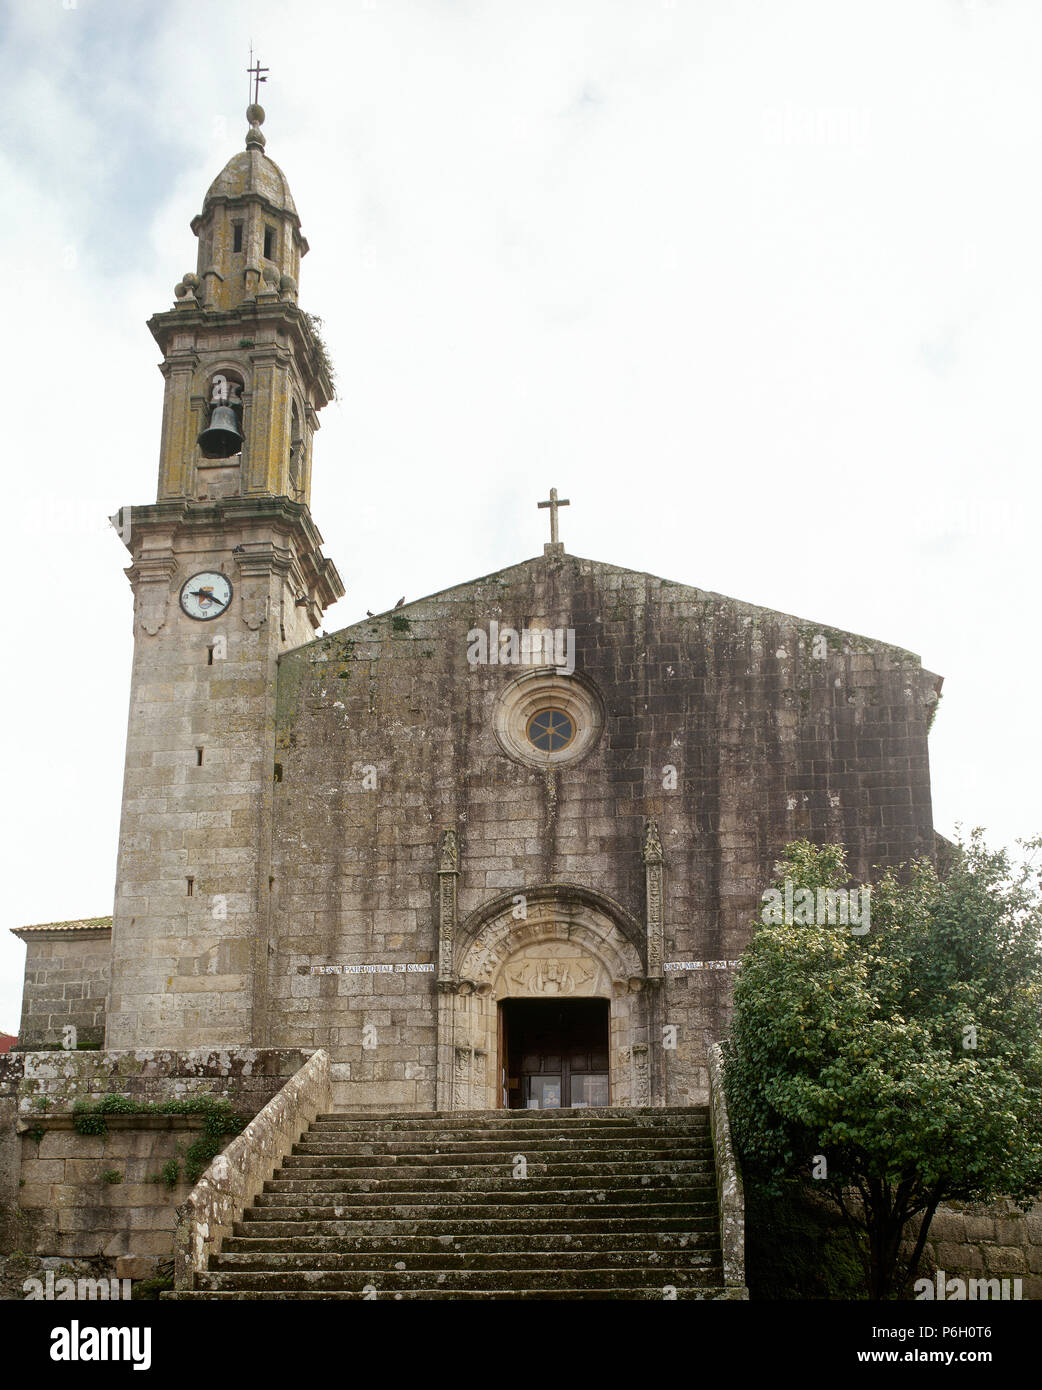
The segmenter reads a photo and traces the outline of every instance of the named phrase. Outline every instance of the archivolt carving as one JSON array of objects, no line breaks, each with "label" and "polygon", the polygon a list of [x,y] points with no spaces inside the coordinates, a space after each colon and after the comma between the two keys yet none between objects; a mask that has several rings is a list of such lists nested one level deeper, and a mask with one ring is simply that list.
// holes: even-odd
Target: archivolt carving
[{"label": "archivolt carving", "polygon": [[[457,978],[491,982],[496,966],[521,945],[548,938],[585,940],[596,955],[604,959],[614,978],[644,975],[645,928],[620,905],[604,895],[576,884],[550,884],[527,889],[522,893],[506,893],[475,910],[459,925],[456,935]],[[572,935],[573,928],[586,936]]]},{"label": "archivolt carving", "polygon": [[[467,946],[459,967],[460,978],[473,981],[478,985],[492,986],[507,961],[525,948],[554,943],[568,943],[580,949],[573,956],[591,957],[602,966],[607,977],[598,984],[607,993],[609,981],[625,979],[643,973],[640,959],[634,947],[611,922],[601,918],[585,905],[576,903],[566,912],[555,902],[529,902],[526,920],[516,921],[509,913],[484,926]],[[551,949],[533,953],[541,959],[563,958]],[[560,992],[577,987],[577,972]],[[546,993],[547,973],[543,970],[544,988],[523,992]],[[503,988],[500,992],[522,993],[520,989]],[[539,979],[538,972],[533,972],[533,983]]]}]

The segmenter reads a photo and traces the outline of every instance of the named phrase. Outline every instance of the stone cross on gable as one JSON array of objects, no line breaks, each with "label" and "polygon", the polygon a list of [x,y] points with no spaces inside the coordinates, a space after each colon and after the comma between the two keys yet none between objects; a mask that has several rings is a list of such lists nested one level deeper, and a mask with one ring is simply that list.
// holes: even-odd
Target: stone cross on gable
[{"label": "stone cross on gable", "polygon": [[550,518],[551,526],[551,545],[558,545],[558,508],[570,505],[570,501],[566,499],[558,500],[557,489],[552,487],[550,491],[550,496],[548,500],[538,502],[537,507],[541,509],[549,508],[551,514]]}]

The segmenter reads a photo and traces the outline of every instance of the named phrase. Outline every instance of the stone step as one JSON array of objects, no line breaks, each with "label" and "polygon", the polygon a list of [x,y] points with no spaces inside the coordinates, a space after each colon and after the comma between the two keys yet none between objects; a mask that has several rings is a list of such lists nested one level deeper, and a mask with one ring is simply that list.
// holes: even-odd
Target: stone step
[{"label": "stone step", "polygon": [[[333,1289],[362,1292],[370,1285],[381,1291],[413,1290],[434,1287],[457,1290],[473,1287],[516,1290],[539,1288],[611,1287],[619,1282],[634,1283],[634,1271],[592,1267],[573,1270],[552,1269],[530,1270],[414,1270],[410,1271],[314,1269],[272,1272],[245,1272],[211,1271],[198,1276],[198,1287],[205,1289],[218,1289],[268,1291],[279,1294],[287,1290],[312,1290]],[[644,1272],[641,1282],[655,1282],[658,1286],[691,1287],[715,1286],[721,1282],[720,1271],[708,1271],[663,1263],[662,1268]]]},{"label": "stone step", "polygon": [[471,1193],[516,1192],[523,1181],[528,1191],[552,1191],[558,1193],[586,1190],[609,1183],[615,1192],[634,1192],[683,1190],[715,1195],[715,1186],[712,1172],[694,1174],[682,1173],[630,1174],[620,1178],[608,1171],[601,1175],[606,1182],[598,1183],[597,1175],[588,1173],[563,1176],[530,1171],[527,1179],[514,1179],[499,1170],[482,1177],[434,1178],[418,1174],[390,1177],[360,1178],[339,1173],[327,1177],[299,1176],[299,1169],[290,1174],[279,1173],[264,1185],[264,1194],[308,1192],[366,1196],[394,1195],[418,1192],[466,1196]]},{"label": "stone step", "polygon": [[432,1219],[456,1221],[541,1218],[595,1220],[599,1223],[639,1216],[649,1220],[665,1217],[694,1217],[706,1211],[706,1206],[696,1207],[683,1193],[673,1201],[614,1202],[602,1194],[592,1194],[585,1200],[574,1200],[555,1203],[531,1201],[507,1204],[502,1202],[456,1205],[421,1200],[411,1203],[397,1202],[385,1205],[360,1205],[347,1202],[323,1205],[308,1200],[288,1206],[283,1202],[269,1204],[263,1196],[244,1215],[247,1220],[315,1221],[352,1219],[356,1215],[372,1221],[389,1220],[407,1221]]},{"label": "stone step", "polygon": [[342,1166],[346,1164],[401,1167],[411,1165],[421,1168],[432,1163],[453,1162],[469,1170],[479,1171],[485,1167],[511,1164],[518,1155],[524,1156],[530,1168],[535,1162],[551,1165],[556,1173],[567,1165],[585,1167],[605,1167],[614,1171],[617,1165],[624,1165],[621,1171],[634,1170],[643,1165],[673,1165],[689,1163],[711,1168],[715,1167],[712,1146],[690,1143],[670,1149],[645,1148],[639,1145],[616,1145],[605,1148],[591,1148],[578,1144],[561,1147],[519,1143],[488,1146],[469,1151],[453,1145],[436,1146],[421,1152],[391,1149],[372,1152],[343,1152],[326,1145],[314,1148],[302,1141],[284,1156],[283,1162],[296,1166],[314,1166],[291,1163],[296,1159],[327,1160]]},{"label": "stone step", "polygon": [[451,1252],[441,1253],[392,1251],[384,1252],[292,1252],[288,1251],[259,1253],[223,1252],[211,1259],[211,1271],[276,1273],[314,1270],[453,1271],[569,1270],[590,1268],[607,1269],[647,1270],[667,1265],[678,1268],[707,1270],[719,1277],[721,1271],[719,1250],[692,1250],[660,1252],[636,1249],[622,1250],[563,1251],[559,1249],[525,1253],[516,1252],[498,1253]]},{"label": "stone step", "polygon": [[656,1108],[648,1107],[576,1107],[536,1110],[408,1111],[381,1111],[377,1112],[345,1111],[324,1112],[316,1117],[316,1122],[345,1121],[356,1123],[386,1122],[444,1123],[452,1125],[463,1125],[474,1122],[487,1123],[507,1122],[516,1117],[545,1118],[549,1120],[577,1118],[593,1121],[604,1118],[638,1123],[645,1122],[655,1125],[672,1117],[688,1120],[708,1119],[709,1109],[707,1105]]},{"label": "stone step", "polygon": [[247,1236],[234,1235],[226,1238],[222,1253],[263,1254],[285,1252],[367,1254],[371,1257],[417,1255],[436,1256],[445,1253],[519,1255],[550,1252],[584,1252],[632,1250],[657,1258],[660,1251],[691,1251],[698,1260],[714,1258],[720,1248],[707,1241],[696,1243],[693,1235],[717,1234],[713,1223],[704,1228],[699,1224],[676,1232],[650,1231],[627,1232],[614,1229],[607,1232],[584,1231],[580,1234],[533,1234],[529,1232],[487,1235],[458,1234],[437,1236],[358,1234],[349,1236],[295,1235],[290,1238],[255,1237],[252,1232]]},{"label": "stone step", "polygon": [[509,1133],[538,1131],[573,1136],[582,1135],[633,1138],[650,1133],[689,1133],[702,1135],[710,1133],[708,1121],[672,1117],[658,1124],[640,1123],[606,1119],[597,1121],[536,1119],[530,1117],[537,1112],[516,1111],[521,1118],[497,1122],[489,1119],[464,1125],[452,1123],[446,1120],[433,1120],[426,1124],[415,1121],[380,1121],[366,1124],[347,1119],[319,1120],[314,1122],[311,1132],[324,1135],[347,1134],[364,1138],[375,1135],[415,1134],[419,1135],[436,1134]]},{"label": "stone step", "polygon": [[[319,1117],[259,1193],[192,1292],[176,1296],[189,1298],[424,1299],[724,1298],[713,1152],[706,1108],[655,1110],[607,1108],[549,1112],[509,1111],[438,1114],[332,1114]],[[513,1177],[518,1154],[526,1159],[526,1178]]]},{"label": "stone step", "polygon": [[[555,1155],[579,1152],[596,1156],[618,1154],[620,1147],[619,1141],[611,1138],[584,1139],[580,1141],[569,1136],[534,1134],[523,1147],[515,1136],[481,1132],[471,1137],[392,1138],[360,1140],[335,1137],[323,1140],[310,1135],[292,1147],[292,1154],[333,1154],[346,1156],[381,1154],[434,1154],[454,1152],[467,1159],[483,1154],[516,1153],[524,1147],[526,1152]],[[674,1153],[712,1155],[711,1140],[683,1134],[664,1136],[644,1136],[625,1143],[625,1152],[635,1154]]]},{"label": "stone step", "polygon": [[[505,1145],[498,1148],[484,1147],[469,1154],[456,1148],[422,1150],[411,1146],[394,1151],[367,1150],[368,1146],[359,1146],[358,1152],[292,1153],[283,1160],[282,1170],[327,1167],[347,1168],[367,1162],[377,1162],[385,1158],[398,1165],[410,1160],[417,1167],[423,1162],[439,1165],[451,1164],[466,1166],[476,1163],[509,1166],[520,1153],[528,1163],[591,1162],[612,1163],[619,1150],[594,1151],[583,1148],[558,1151],[530,1148],[522,1150],[516,1145]],[[639,1150],[625,1149],[625,1161],[631,1164],[668,1160],[711,1162],[711,1155],[704,1150],[686,1146],[671,1149]]]},{"label": "stone step", "polygon": [[552,1209],[555,1214],[576,1207],[632,1207],[653,1212],[695,1208],[703,1212],[715,1210],[711,1188],[692,1190],[686,1186],[675,1190],[634,1188],[619,1190],[614,1186],[590,1187],[561,1192],[518,1183],[511,1189],[494,1193],[484,1190],[465,1193],[417,1190],[409,1193],[359,1193],[315,1192],[310,1188],[294,1192],[278,1191],[259,1194],[251,1209],[267,1214],[274,1211],[335,1210],[358,1209],[360,1214],[388,1212],[404,1214],[415,1209],[448,1209],[445,1214],[458,1213],[462,1218],[494,1208],[531,1210]]},{"label": "stone step", "polygon": [[297,1300],[320,1301],[357,1299],[408,1301],[450,1300],[455,1301],[484,1300],[512,1301],[525,1300],[626,1300],[630,1301],[695,1300],[727,1300],[736,1296],[721,1285],[703,1287],[650,1285],[632,1287],[497,1289],[472,1288],[457,1290],[437,1288],[402,1290],[389,1293],[365,1293],[350,1289],[298,1290],[221,1290],[165,1291],[160,1295],[163,1300],[230,1301],[248,1301]]},{"label": "stone step", "polygon": [[708,1130],[673,1129],[663,1134],[650,1134],[644,1129],[631,1134],[579,1133],[533,1125],[519,1126],[514,1129],[490,1130],[398,1130],[393,1133],[361,1134],[356,1130],[311,1130],[298,1142],[316,1150],[334,1145],[343,1153],[352,1145],[392,1152],[406,1144],[426,1144],[433,1148],[457,1148],[462,1152],[471,1152],[478,1148],[536,1148],[605,1150],[609,1148],[683,1148],[687,1145],[697,1148],[713,1149],[713,1139]]},{"label": "stone step", "polygon": [[[394,1155],[360,1156],[348,1162],[295,1164],[278,1169],[276,1176],[306,1181],[312,1177],[342,1177],[349,1179],[415,1178],[422,1181],[458,1178],[466,1176],[497,1178],[511,1171],[514,1156],[500,1157],[493,1163],[467,1163],[451,1156],[408,1156],[411,1161],[398,1161]],[[662,1174],[673,1174],[679,1181],[711,1175],[712,1164],[706,1159],[663,1158],[613,1162],[609,1160],[588,1162],[554,1159],[549,1162],[534,1161],[526,1154],[528,1176],[608,1177],[617,1172],[622,1177]]]},{"label": "stone step", "polygon": [[[367,1214],[364,1219],[316,1218],[297,1216],[286,1220],[250,1210],[244,1213],[245,1220],[233,1224],[233,1235],[278,1239],[306,1236],[348,1237],[369,1235],[393,1237],[398,1236],[436,1237],[457,1235],[462,1229],[474,1236],[496,1236],[508,1241],[518,1234],[589,1234],[595,1213],[588,1211],[582,1218],[557,1216],[480,1218],[468,1214],[465,1222],[459,1218],[373,1218]],[[641,1233],[653,1237],[662,1232],[684,1232],[694,1244],[718,1244],[716,1228],[703,1233],[692,1228],[693,1216],[653,1216],[639,1209],[630,1209],[640,1211],[639,1215],[611,1218],[610,1229],[613,1233]],[[598,1225],[604,1218],[599,1210],[595,1215]]]}]

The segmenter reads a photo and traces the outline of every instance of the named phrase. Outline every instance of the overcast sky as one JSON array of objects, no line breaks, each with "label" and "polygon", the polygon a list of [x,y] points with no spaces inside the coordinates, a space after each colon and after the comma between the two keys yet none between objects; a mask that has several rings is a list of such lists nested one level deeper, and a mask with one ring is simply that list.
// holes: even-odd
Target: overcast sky
[{"label": "overcast sky", "polygon": [[996,846],[1038,831],[1040,397],[1042,296],[1042,5],[991,0],[472,0],[225,1],[7,0],[0,11],[0,155],[6,537],[6,889],[0,926],[0,1030],[17,1031],[24,949],[5,927],[111,912],[128,701],[132,618],[126,551],[105,516],[154,499],[163,386],[146,318],[172,305],[174,285],[197,261],[189,224],[219,168],[244,144],[249,40],[271,72],[262,93],[268,154],[286,171],[311,249],[301,272],[301,306],[323,317],[342,398],[324,411],[314,453],[313,514],[348,589],[326,629],[539,554],[549,531],[536,503],[553,484],[573,503],[561,518],[568,552],[664,576],[910,648],[946,682],[930,745],[937,828],[983,824]]}]

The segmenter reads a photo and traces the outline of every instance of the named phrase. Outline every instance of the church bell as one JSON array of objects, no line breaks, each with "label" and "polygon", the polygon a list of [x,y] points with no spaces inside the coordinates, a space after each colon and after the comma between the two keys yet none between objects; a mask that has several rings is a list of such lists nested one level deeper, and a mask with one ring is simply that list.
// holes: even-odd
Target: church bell
[{"label": "church bell", "polygon": [[198,442],[204,457],[218,459],[231,457],[241,451],[243,438],[234,409],[227,405],[219,404],[213,407],[208,428],[199,435]]}]

